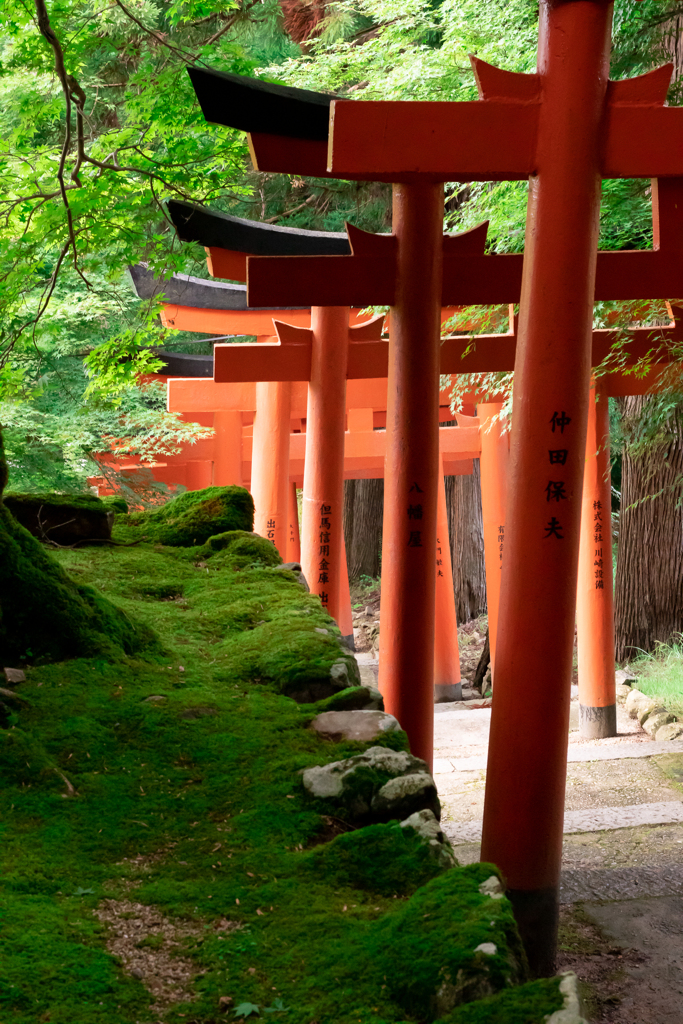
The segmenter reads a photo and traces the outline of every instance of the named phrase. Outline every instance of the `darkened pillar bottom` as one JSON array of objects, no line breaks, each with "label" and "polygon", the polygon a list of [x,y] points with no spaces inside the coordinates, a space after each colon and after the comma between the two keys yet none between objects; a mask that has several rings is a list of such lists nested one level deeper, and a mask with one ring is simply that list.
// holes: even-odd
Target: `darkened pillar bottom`
[{"label": "darkened pillar bottom", "polygon": [[462,701],[462,682],[457,683],[443,684],[435,684],[434,689],[434,699],[435,703],[451,701]]},{"label": "darkened pillar bottom", "polygon": [[554,975],[559,914],[558,888],[531,891],[527,890],[507,890],[506,894],[512,905],[515,918],[522,940],[529,964],[532,977],[549,977]]},{"label": "darkened pillar bottom", "polygon": [[593,707],[580,705],[580,736],[584,739],[597,739],[617,736],[616,709],[616,703],[602,707]]}]

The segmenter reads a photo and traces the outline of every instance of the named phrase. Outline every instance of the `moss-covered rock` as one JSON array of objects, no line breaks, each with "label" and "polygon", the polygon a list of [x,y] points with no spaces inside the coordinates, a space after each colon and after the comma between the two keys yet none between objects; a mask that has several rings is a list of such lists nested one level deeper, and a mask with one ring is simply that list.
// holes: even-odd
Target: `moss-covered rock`
[{"label": "moss-covered rock", "polygon": [[[440,1017],[436,1024],[551,1024],[555,1024],[554,1018],[557,1011],[562,1011],[565,1002],[561,988],[562,978],[549,978],[529,982],[478,1001],[460,1006],[444,1017]],[[573,1024],[579,1024],[577,1019]]]},{"label": "moss-covered rock", "polygon": [[432,810],[436,818],[440,817],[440,805],[434,782],[425,762],[404,751],[389,750],[385,747],[374,746],[353,757],[308,769],[303,774],[303,786],[310,796],[325,803],[336,814],[350,822],[384,822],[392,820],[401,820],[422,809]]},{"label": "moss-covered rock", "polygon": [[371,710],[384,711],[383,697],[379,690],[365,686],[352,686],[340,691],[325,699],[310,705],[306,705],[302,710],[310,713],[312,719],[319,714],[332,711]]},{"label": "moss-covered rock", "polygon": [[114,517],[114,510],[95,495],[89,494],[44,494],[8,493],[3,496],[3,503],[16,520],[36,538],[62,545],[68,545],[81,541],[110,539]]},{"label": "moss-covered rock", "polygon": [[526,962],[510,904],[505,898],[495,899],[480,887],[497,871],[491,865],[475,864],[449,871],[418,889],[408,901],[378,923],[372,934],[372,956],[378,960],[377,966],[386,976],[386,983],[394,999],[409,1014],[421,1019],[441,1019],[462,1004],[486,998],[526,980]]},{"label": "moss-covered rock", "polygon": [[192,552],[193,560],[210,558],[220,555],[225,555],[233,566],[241,568],[257,563],[274,567],[280,565],[282,560],[277,548],[269,541],[257,534],[241,529],[228,531],[212,536],[200,547]]},{"label": "moss-covered rock", "polygon": [[[10,513],[0,501],[0,655],[5,664],[20,661],[53,661],[100,654],[130,654],[157,646],[152,630],[138,626],[122,611],[91,587],[81,585],[72,580],[56,560]],[[3,452],[0,438],[0,478],[5,478]]]},{"label": "moss-covered rock", "polygon": [[203,545],[210,537],[234,531],[253,531],[254,506],[252,497],[246,489],[234,486],[226,487],[211,487],[201,490],[182,493],[159,508],[131,514],[127,521],[138,528],[141,539],[153,541],[170,546],[186,547]]},{"label": "moss-covered rock", "polygon": [[316,875],[326,878],[329,883],[342,886],[350,886],[387,896],[410,893],[457,863],[449,844],[445,841],[435,818],[430,815],[435,827],[433,836],[440,835],[442,839],[430,838],[409,819],[405,822],[371,825],[339,836],[326,845],[315,848],[311,853],[309,867]]}]

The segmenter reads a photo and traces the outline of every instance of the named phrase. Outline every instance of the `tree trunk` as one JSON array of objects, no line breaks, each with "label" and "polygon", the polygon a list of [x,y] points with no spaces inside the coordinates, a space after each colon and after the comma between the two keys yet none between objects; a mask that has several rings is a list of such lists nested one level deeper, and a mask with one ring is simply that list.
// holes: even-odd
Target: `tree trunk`
[{"label": "tree trunk", "polygon": [[380,575],[381,559],[384,486],[383,479],[345,480],[344,487],[344,507],[343,512],[344,532],[349,580],[356,581],[363,575],[376,577]]},{"label": "tree trunk", "polygon": [[[683,631],[683,511],[679,505],[682,493],[683,449],[679,414],[674,414],[666,441],[657,448],[649,448],[634,457],[625,448],[622,459],[621,506],[615,592],[615,651],[617,661],[622,662],[635,656],[640,650],[653,651],[658,641],[666,643],[677,633]],[[649,399],[640,396],[622,399],[621,406],[625,429],[641,414]]]},{"label": "tree trunk", "polygon": [[445,483],[457,619],[460,625],[486,612],[486,588],[479,460],[475,458],[473,475],[465,476],[445,477]]}]

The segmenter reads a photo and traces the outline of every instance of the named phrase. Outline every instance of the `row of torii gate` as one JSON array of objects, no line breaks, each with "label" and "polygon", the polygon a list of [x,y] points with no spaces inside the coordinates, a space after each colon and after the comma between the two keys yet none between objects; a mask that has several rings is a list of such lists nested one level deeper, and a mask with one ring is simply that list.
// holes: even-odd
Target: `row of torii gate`
[{"label": "row of torii gate", "polygon": [[[683,109],[665,107],[672,66],[620,83],[608,81],[612,6],[607,0],[541,0],[537,74],[503,72],[473,57],[480,99],[471,103],[346,100],[198,68],[189,71],[206,120],[248,132],[253,166],[261,171],[393,183],[393,233],[374,236],[349,226],[348,237],[274,229],[171,202],[170,213],[182,239],[204,244],[213,276],[245,282],[248,307],[310,307],[310,326],[276,323],[278,343],[215,347],[214,386],[258,380],[253,448],[262,409],[282,469],[276,480],[290,480],[284,442],[290,431],[292,381],[308,380],[301,559],[312,589],[337,615],[341,562],[346,380],[386,378],[385,489],[380,670],[385,703],[407,730],[414,754],[432,760],[437,521],[443,468],[439,452],[439,374],[515,369],[514,403],[504,500],[501,474],[497,477],[505,553],[501,563],[497,630],[491,629],[495,675],[481,858],[501,867],[533,972],[552,972],[556,939],[573,639],[578,586],[580,676],[592,685],[581,697],[584,725],[605,736],[614,731],[610,508],[606,395],[646,392],[657,380],[614,373],[600,377],[596,404],[590,372],[610,347],[610,332],[591,331],[595,299],[669,299],[680,292],[683,265]],[[444,182],[528,179],[530,183],[525,256],[485,254],[485,226],[458,236],[442,235]],[[653,178],[653,251],[597,252],[601,178]],[[465,357],[463,338],[440,339],[443,307],[520,302],[519,323],[509,335],[480,336]],[[176,302],[174,326],[216,332],[220,307]],[[668,361],[668,342],[680,336],[675,324],[654,338],[652,330],[633,331],[628,362],[655,348],[658,362]],[[382,340],[378,321],[350,326],[350,307],[389,304],[389,341]],[[482,434],[482,459],[487,436],[505,453],[498,426]]]}]

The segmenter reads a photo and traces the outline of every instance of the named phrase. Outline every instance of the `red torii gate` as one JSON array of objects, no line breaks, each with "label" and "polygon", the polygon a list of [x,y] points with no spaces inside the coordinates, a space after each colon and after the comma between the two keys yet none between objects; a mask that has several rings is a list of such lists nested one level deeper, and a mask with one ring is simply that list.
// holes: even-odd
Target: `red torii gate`
[{"label": "red torii gate", "polygon": [[[608,84],[612,3],[602,0],[546,0],[541,5],[537,75],[506,74],[476,61],[481,99],[478,103],[358,102],[314,95],[296,126],[288,115],[303,97],[291,89],[250,86],[242,110],[229,123],[250,130],[259,169],[394,181],[394,224],[397,274],[390,372],[384,564],[389,567],[390,597],[384,620],[394,641],[387,677],[389,705],[400,714],[412,708],[405,696],[411,673],[426,693],[427,658],[414,665],[413,631],[432,635],[431,566],[425,556],[435,531],[436,436],[435,398],[438,388],[438,313],[443,265],[441,237],[444,181],[531,178],[515,387],[516,413],[512,431],[508,521],[498,636],[497,694],[492,719],[482,855],[502,867],[533,970],[543,974],[553,970],[562,836],[574,599],[577,573],[581,487],[586,430],[601,177],[662,177],[683,171],[683,111],[663,108],[671,67],[631,81]],[[207,118],[225,123],[225,93],[216,88],[217,75],[193,68],[191,73]],[[542,714],[544,742],[527,743],[529,700],[522,709],[515,689],[522,679],[533,706]],[[414,543],[406,513],[415,494],[422,495],[424,545]],[[560,487],[562,515],[548,515],[549,486]],[[548,469],[549,451],[566,451],[560,472]],[[416,596],[421,611],[401,608],[399,594]],[[524,765],[535,785],[519,787],[518,766]],[[521,639],[533,631],[538,639],[531,652],[522,649]],[[548,701],[544,680],[553,679],[553,697]],[[268,88],[274,101],[259,104]]]}]

